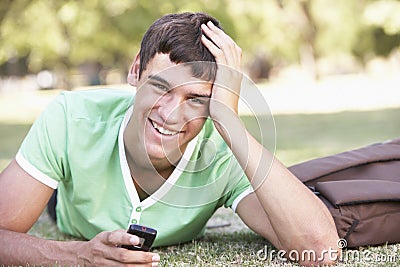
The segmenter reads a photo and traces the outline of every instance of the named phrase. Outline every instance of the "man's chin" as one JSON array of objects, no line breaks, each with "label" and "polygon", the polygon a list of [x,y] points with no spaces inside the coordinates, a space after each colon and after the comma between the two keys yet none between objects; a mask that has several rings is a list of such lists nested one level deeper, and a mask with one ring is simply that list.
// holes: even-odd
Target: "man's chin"
[{"label": "man's chin", "polygon": [[172,165],[176,164],[180,159],[182,156],[182,154],[181,153],[176,151],[170,152],[168,152],[165,150],[160,151],[148,150],[148,154],[147,154],[149,158],[153,164],[157,164],[157,162],[163,162],[165,165],[165,162],[169,162]]}]

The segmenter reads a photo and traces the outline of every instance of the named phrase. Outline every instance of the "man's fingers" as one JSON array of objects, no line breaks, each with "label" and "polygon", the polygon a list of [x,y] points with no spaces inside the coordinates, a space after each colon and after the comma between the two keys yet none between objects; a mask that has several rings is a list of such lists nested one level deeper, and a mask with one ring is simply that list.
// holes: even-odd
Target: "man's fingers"
[{"label": "man's fingers", "polygon": [[139,251],[129,250],[124,248],[116,247],[109,247],[109,249],[105,252],[105,256],[107,259],[114,260],[119,262],[128,263],[157,263],[160,261],[160,257],[158,254],[150,252]]},{"label": "man's fingers", "polygon": [[209,50],[211,54],[215,57],[217,62],[222,64],[226,64],[226,59],[222,50],[217,47],[213,42],[208,39],[203,35],[201,39],[203,43]]},{"label": "man's fingers", "polygon": [[202,39],[203,44],[209,49],[216,59],[217,63],[227,64],[235,68],[240,68],[241,56],[242,52],[240,47],[233,41],[233,39],[216,26],[210,21],[206,24],[202,24],[201,28],[203,32],[210,40],[204,37]]},{"label": "man's fingers", "polygon": [[140,241],[138,237],[134,235],[128,234],[126,231],[122,230],[114,230],[116,231],[108,232],[104,232],[103,243],[107,245],[115,246],[124,245],[138,245]]},{"label": "man's fingers", "polygon": [[[206,23],[208,24],[203,24],[202,23],[201,28],[205,35],[211,39],[218,48],[222,48],[223,44],[224,46],[224,41],[222,38],[223,34],[222,36],[223,31],[210,22]],[[214,30],[216,29],[220,30],[218,31]],[[212,25],[213,27],[211,28],[210,26]]]},{"label": "man's fingers", "polygon": [[158,254],[149,252],[128,250],[119,246],[122,245],[139,245],[139,237],[126,233],[123,229],[110,232],[103,232],[96,236],[98,237],[90,241],[93,243],[92,248],[92,255],[100,261],[105,261],[109,260],[121,263],[146,264],[150,266],[156,266],[160,260],[160,256]]},{"label": "man's fingers", "polygon": [[[139,266],[143,267],[147,266],[151,267],[158,266],[159,262],[159,256],[157,255],[158,260],[153,260],[156,258],[152,255],[148,256],[140,256],[139,254],[143,253],[152,254],[148,252],[132,251],[128,251],[128,253],[119,253],[111,252],[112,254],[105,252],[104,257],[103,257],[95,262],[94,266],[135,266],[133,267]],[[134,254],[133,258],[128,254]],[[118,248],[122,251],[124,249]]]},{"label": "man's fingers", "polygon": [[149,252],[128,250],[119,246],[122,245],[138,245],[140,241],[138,237],[134,235],[130,234],[123,230],[116,230],[111,232],[102,232],[100,237],[103,244],[107,246],[103,252],[105,257],[105,258],[116,261],[120,262],[131,263],[157,263],[160,261],[160,257],[158,254]]}]

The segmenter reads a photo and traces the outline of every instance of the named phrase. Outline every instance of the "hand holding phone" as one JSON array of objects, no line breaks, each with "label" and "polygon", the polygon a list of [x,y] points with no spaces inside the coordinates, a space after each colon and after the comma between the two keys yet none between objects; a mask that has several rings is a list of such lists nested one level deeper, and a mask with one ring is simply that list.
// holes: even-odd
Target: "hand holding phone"
[{"label": "hand holding phone", "polygon": [[132,250],[149,251],[155,239],[158,231],[152,228],[140,225],[135,224],[131,224],[127,232],[130,234],[135,235],[139,238],[140,241],[138,245],[122,245],[122,247],[128,249]]}]

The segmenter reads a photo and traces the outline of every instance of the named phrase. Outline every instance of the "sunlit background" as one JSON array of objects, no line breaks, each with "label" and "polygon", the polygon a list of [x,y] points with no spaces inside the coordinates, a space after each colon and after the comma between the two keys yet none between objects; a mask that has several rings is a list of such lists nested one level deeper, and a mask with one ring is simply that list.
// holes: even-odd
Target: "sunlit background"
[{"label": "sunlit background", "polygon": [[35,0],[31,1],[17,0],[5,0],[0,2],[0,61],[2,81],[2,91],[17,90],[9,79],[24,78],[28,80],[34,78],[35,82],[29,89],[44,88],[59,88],[70,89],[76,86],[123,82],[127,68],[139,47],[139,43],[145,31],[154,20],[167,13],[189,11],[205,11],[218,18],[226,30],[244,50],[245,69],[255,81],[278,78],[287,68],[297,68],[312,79],[330,75],[369,72],[375,73],[399,70],[400,17],[400,1],[336,0],[314,1],[269,1],[261,0],[243,1],[213,0],[191,1],[182,0],[170,1],[121,0],[117,1],[97,0],[67,1]]},{"label": "sunlit background", "polygon": [[[275,155],[287,165],[352,149],[400,136],[400,1],[388,0],[179,0],[172,1],[158,0],[0,0],[0,172],[11,161],[34,120],[52,99],[63,90],[77,90],[107,87],[129,90],[135,90],[126,85],[125,78],[131,62],[138,50],[142,36],[151,23],[164,14],[188,11],[201,11],[209,13],[219,19],[225,29],[243,49],[243,71],[254,81],[270,107],[256,107],[272,111],[275,127],[263,130],[263,143],[276,145]],[[236,231],[246,231],[246,227],[235,214],[226,209],[219,209],[209,222],[212,226],[224,224],[230,226],[207,231],[209,240],[168,248],[161,250],[163,265],[204,265],[208,262],[209,266],[242,265],[257,266],[261,264],[253,255],[266,242],[252,235],[237,235]],[[67,238],[59,231],[44,212],[29,233],[41,237],[63,240]],[[257,132],[257,127],[254,119],[242,105],[239,112],[249,130]],[[391,255],[400,251],[400,245],[375,247],[377,253]],[[221,232],[234,234],[221,236]]]},{"label": "sunlit background", "polygon": [[[400,135],[399,119],[400,95],[400,1],[388,0],[325,0],[321,1],[261,0],[242,1],[236,0],[167,1],[127,0],[110,1],[106,0],[58,1],[46,0],[1,0],[0,8],[0,170],[13,157],[23,137],[38,114],[60,90],[76,90],[88,86],[106,86],[126,89],[125,78],[131,62],[137,52],[144,32],[154,20],[167,13],[190,11],[201,11],[209,13],[220,20],[226,32],[230,34],[243,49],[243,70],[257,85],[266,99],[275,118],[277,131],[277,154],[285,163],[289,164]],[[240,109],[243,116],[248,115],[245,110]],[[354,116],[354,122],[347,121]]]}]

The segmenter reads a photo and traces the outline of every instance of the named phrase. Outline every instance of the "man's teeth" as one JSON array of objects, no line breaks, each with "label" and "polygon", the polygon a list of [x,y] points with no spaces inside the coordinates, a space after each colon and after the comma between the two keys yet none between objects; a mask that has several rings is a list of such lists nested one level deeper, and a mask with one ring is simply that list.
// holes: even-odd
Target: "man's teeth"
[{"label": "man's teeth", "polygon": [[153,121],[151,121],[154,128],[156,129],[161,133],[165,135],[175,135],[179,133],[179,132],[172,131],[165,129],[164,128]]}]

